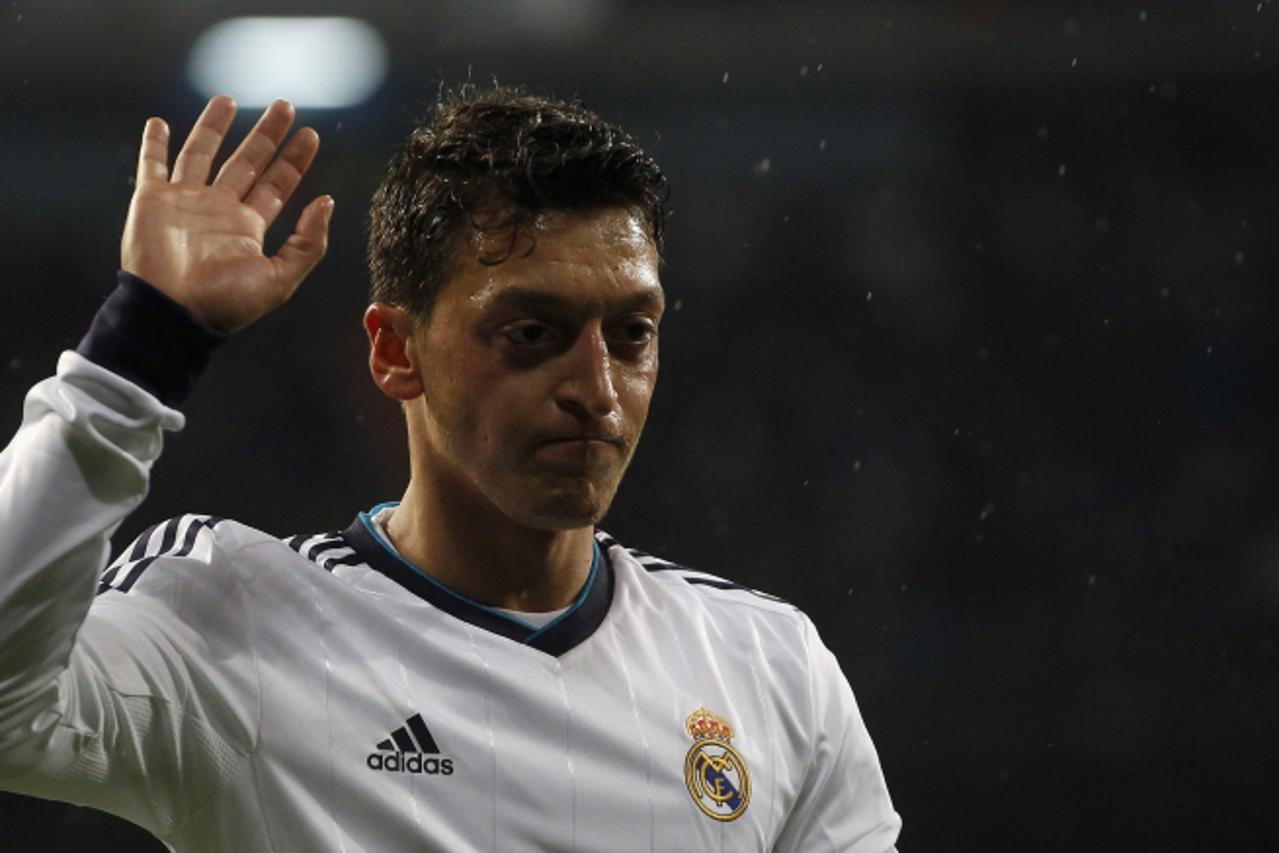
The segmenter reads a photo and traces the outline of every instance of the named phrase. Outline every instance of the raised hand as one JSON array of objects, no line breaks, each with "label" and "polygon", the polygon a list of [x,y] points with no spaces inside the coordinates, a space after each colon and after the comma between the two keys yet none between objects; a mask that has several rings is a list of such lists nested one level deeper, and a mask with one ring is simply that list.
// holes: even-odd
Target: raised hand
[{"label": "raised hand", "polygon": [[209,101],[176,158],[171,175],[168,166],[169,129],[163,120],[152,117],[145,126],[138,165],[136,185],[122,239],[122,268],[140,277],[218,329],[231,332],[252,322],[285,302],[325,253],[334,199],[325,195],[312,200],[302,211],[294,232],[274,256],[263,253],[264,235],[312,163],[319,146],[319,137],[310,127],[299,130],[276,157],[295,115],[292,106],[283,100],[272,103],[210,184],[211,164],[237,111],[233,99],[220,94]]}]

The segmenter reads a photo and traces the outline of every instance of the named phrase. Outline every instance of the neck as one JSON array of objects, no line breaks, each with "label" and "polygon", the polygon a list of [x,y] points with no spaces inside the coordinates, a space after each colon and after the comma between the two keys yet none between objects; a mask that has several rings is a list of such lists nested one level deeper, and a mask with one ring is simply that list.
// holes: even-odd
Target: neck
[{"label": "neck", "polygon": [[565,530],[536,530],[519,525],[485,502],[460,500],[446,489],[432,488],[415,475],[386,527],[388,535],[400,554],[438,582],[481,604],[520,611],[543,612],[569,606],[584,586],[594,557],[593,528],[587,527]]}]

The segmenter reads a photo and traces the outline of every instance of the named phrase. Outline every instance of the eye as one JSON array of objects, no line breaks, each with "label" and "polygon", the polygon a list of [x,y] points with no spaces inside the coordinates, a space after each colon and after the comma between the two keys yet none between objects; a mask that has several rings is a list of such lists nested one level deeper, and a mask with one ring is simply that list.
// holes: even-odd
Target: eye
[{"label": "eye", "polygon": [[509,341],[519,347],[535,347],[544,346],[553,341],[554,337],[554,330],[547,324],[537,321],[530,320],[513,324],[502,331],[503,336]]},{"label": "eye", "polygon": [[613,337],[622,344],[633,346],[641,346],[648,343],[657,337],[657,328],[651,319],[643,318],[637,318],[628,320],[616,327]]}]

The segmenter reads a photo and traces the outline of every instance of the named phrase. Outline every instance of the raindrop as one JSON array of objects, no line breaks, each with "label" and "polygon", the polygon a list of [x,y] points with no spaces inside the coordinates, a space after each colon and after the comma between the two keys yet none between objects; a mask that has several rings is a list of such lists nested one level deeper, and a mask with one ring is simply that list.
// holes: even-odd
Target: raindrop
[{"label": "raindrop", "polygon": [[1072,37],[1078,36],[1080,32],[1080,27],[1079,23],[1076,19],[1070,18],[1065,21],[1063,27],[1066,35]]},{"label": "raindrop", "polygon": [[984,361],[988,361],[990,357],[990,353],[988,349],[984,348],[980,348],[977,353],[979,360]]},{"label": "raindrop", "polygon": [[1072,68],[1077,67],[1078,62],[1078,58],[1074,57],[1071,61],[1071,66]]},{"label": "raindrop", "polygon": [[1106,233],[1109,228],[1109,223],[1107,217],[1103,216],[1100,216],[1095,219],[1094,224],[1095,229],[1100,233]]},{"label": "raindrop", "polygon": [[729,72],[725,71],[722,76],[722,83],[727,84],[729,81]]},{"label": "raindrop", "polygon": [[756,163],[753,168],[753,173],[758,176],[765,175],[771,171],[771,158],[765,157]]},{"label": "raindrop", "polygon": [[1233,256],[1234,262],[1237,267],[1242,267],[1245,262],[1245,253],[1241,250],[1237,250]]},{"label": "raindrop", "polygon": [[682,299],[676,299],[673,305],[673,310],[678,311],[682,310],[683,304]]},{"label": "raindrop", "polygon": [[986,521],[995,511],[995,507],[993,503],[987,503],[982,508],[979,514],[979,521]]},{"label": "raindrop", "polygon": [[1060,164],[1058,169],[1057,174],[1059,178],[1064,178],[1066,174],[1067,170],[1067,165],[1064,163]]},{"label": "raindrop", "polygon": [[1170,288],[1166,287],[1162,287],[1159,294],[1161,299],[1167,299],[1170,295]]},{"label": "raindrop", "polygon": [[1036,135],[1037,139],[1042,141],[1047,139],[1049,134],[1048,128],[1046,126],[1042,126],[1037,130]]},{"label": "raindrop", "polygon": [[807,65],[803,65],[805,66],[801,66],[799,73],[800,77],[808,77],[809,69]]},{"label": "raindrop", "polygon": [[866,295],[866,302],[868,302],[872,301],[873,293],[874,292],[868,291]]},{"label": "raindrop", "polygon": [[1213,351],[1213,346],[1207,346],[1205,349],[1205,355],[1210,356],[1212,355]]},{"label": "raindrop", "polygon": [[1095,588],[1097,584],[1097,574],[1090,574],[1087,578],[1087,585],[1090,587]]},{"label": "raindrop", "polygon": [[816,71],[821,72],[823,69],[824,65],[823,63],[819,63],[816,67]]},{"label": "raindrop", "polygon": [[1143,9],[1139,12],[1138,17],[1138,21],[1141,23],[1145,23],[1148,19],[1148,15],[1147,11]]},{"label": "raindrop", "polygon": [[862,467],[862,463],[860,459],[854,461],[853,468],[854,473],[859,473]]},{"label": "raindrop", "polygon": [[821,139],[818,144],[818,151],[825,151],[827,147],[827,139]]},{"label": "raindrop", "polygon": [[22,358],[16,356],[9,359],[8,364],[8,369],[12,372],[16,373],[19,372],[22,366]]}]

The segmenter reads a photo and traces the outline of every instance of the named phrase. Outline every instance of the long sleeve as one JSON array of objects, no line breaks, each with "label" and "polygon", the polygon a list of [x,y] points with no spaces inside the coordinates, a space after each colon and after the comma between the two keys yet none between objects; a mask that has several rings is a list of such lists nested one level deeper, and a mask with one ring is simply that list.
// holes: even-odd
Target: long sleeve
[{"label": "long sleeve", "polygon": [[876,752],[849,685],[832,653],[822,644],[810,622],[807,627],[813,699],[815,743],[811,765],[797,802],[774,849],[775,853],[885,853],[893,852],[902,821],[893,809]]},{"label": "long sleeve", "polygon": [[[196,663],[201,641],[176,611],[157,596],[97,595],[112,533],[146,495],[150,470],[162,450],[164,431],[181,429],[184,417],[168,404],[182,397],[220,337],[138,280],[126,277],[100,313],[79,351],[63,353],[54,376],[33,387],[25,401],[22,424],[0,456],[0,788],[99,807],[126,817],[162,835],[180,824],[188,807],[177,801],[184,783],[207,787],[226,774],[244,745],[230,742],[227,734],[252,727],[209,699],[228,686],[199,673]],[[188,558],[207,563],[217,555],[208,542]],[[146,536],[122,555],[122,567],[134,552],[151,547]]]},{"label": "long sleeve", "polygon": [[56,375],[32,388],[25,401],[23,421],[14,439],[0,454],[0,765],[5,776],[38,762],[39,746],[32,733],[43,715],[58,703],[59,676],[66,670],[78,632],[86,616],[108,555],[109,536],[146,495],[149,471],[162,447],[162,430],[181,428],[183,417],[143,391],[75,353],[63,354]]}]

